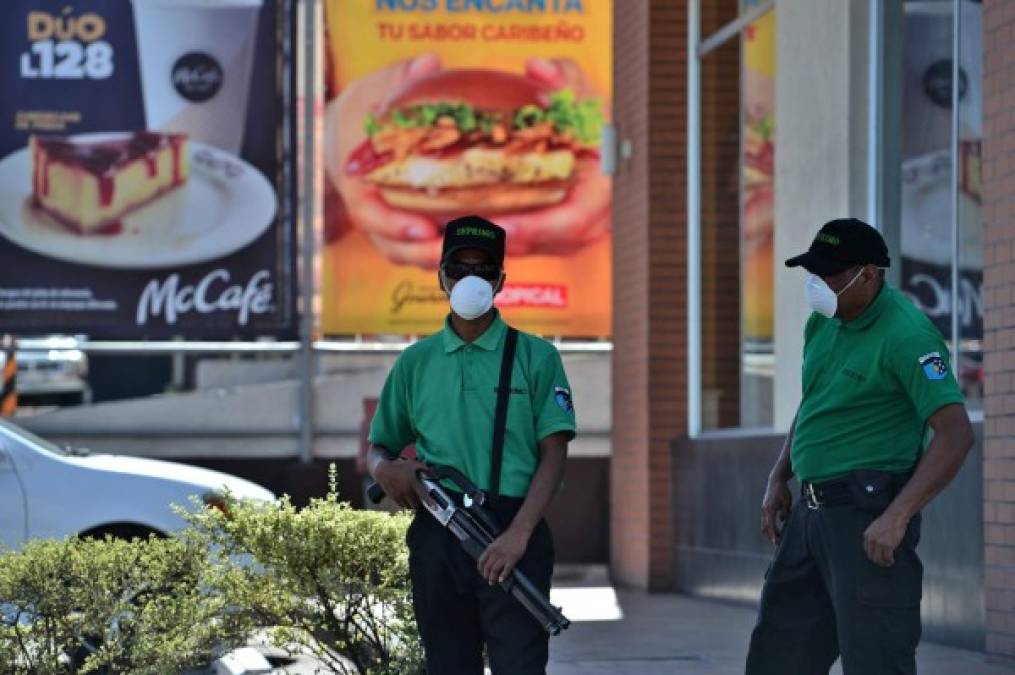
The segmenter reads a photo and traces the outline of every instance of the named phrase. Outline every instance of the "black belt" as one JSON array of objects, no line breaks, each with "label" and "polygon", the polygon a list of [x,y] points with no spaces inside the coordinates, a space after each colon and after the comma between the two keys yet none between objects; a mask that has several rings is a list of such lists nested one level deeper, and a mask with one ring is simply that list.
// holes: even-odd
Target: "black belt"
[{"label": "black belt", "polygon": [[822,506],[838,506],[850,504],[854,501],[849,482],[849,478],[845,477],[819,483],[813,483],[805,481],[801,483],[801,497],[810,509],[816,509]]},{"label": "black belt", "polygon": [[831,480],[818,483],[803,481],[801,485],[801,497],[810,509],[817,509],[823,506],[853,505],[866,510],[882,510],[887,507],[909,479],[911,473],[898,473],[867,469],[853,470],[849,474]]}]

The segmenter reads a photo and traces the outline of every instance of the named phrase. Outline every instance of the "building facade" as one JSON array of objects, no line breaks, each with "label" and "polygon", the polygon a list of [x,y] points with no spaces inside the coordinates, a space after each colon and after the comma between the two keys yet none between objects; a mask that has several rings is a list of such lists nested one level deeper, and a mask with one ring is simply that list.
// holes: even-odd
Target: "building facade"
[{"label": "building facade", "polygon": [[611,566],[618,581],[639,586],[756,603],[771,549],[758,532],[758,512],[767,474],[799,403],[802,327],[809,311],[803,300],[803,275],[781,263],[808,246],[819,224],[842,215],[863,218],[883,231],[893,262],[889,276],[932,320],[947,340],[978,438],[970,457],[952,485],[926,511],[922,552],[926,566],[924,608],[925,637],[1010,658],[1015,652],[1015,224],[1015,5],[1001,1],[943,0],[902,2],[781,0],[644,0],[616,4],[614,121],[621,141],[630,143],[615,180],[615,346],[613,358],[613,443],[611,465]]}]

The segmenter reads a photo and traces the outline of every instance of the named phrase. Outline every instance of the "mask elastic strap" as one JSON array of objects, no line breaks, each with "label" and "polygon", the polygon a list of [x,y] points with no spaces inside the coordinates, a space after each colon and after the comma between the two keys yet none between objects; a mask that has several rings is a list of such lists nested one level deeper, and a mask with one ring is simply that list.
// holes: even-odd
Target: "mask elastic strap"
[{"label": "mask elastic strap", "polygon": [[863,273],[863,267],[862,265],[856,276],[842,289],[836,293],[836,297],[838,297],[851,287],[855,282]]}]

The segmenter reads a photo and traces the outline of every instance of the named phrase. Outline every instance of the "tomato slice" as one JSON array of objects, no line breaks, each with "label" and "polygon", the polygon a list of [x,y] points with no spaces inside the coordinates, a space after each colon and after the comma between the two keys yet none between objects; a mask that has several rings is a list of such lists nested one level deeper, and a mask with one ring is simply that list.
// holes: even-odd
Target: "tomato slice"
[{"label": "tomato slice", "polygon": [[374,148],[371,141],[367,139],[356,148],[349,156],[346,161],[345,170],[348,175],[363,175],[368,174],[393,160],[394,153],[390,151],[383,153],[377,153]]}]

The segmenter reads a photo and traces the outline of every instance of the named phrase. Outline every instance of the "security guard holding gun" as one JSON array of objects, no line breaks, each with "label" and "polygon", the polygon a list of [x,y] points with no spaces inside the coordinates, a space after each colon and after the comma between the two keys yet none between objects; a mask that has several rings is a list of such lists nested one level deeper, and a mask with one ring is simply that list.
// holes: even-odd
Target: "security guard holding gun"
[{"label": "security guard holding gun", "polygon": [[[426,654],[427,671],[432,675],[482,675],[484,644],[494,675],[544,674],[548,658],[548,633],[520,603],[497,586],[517,567],[545,595],[549,594],[554,555],[552,539],[543,515],[562,480],[568,443],[575,435],[575,419],[570,390],[558,352],[550,343],[507,327],[491,304],[504,283],[505,230],[478,216],[467,216],[447,223],[438,282],[450,298],[451,310],[443,330],[412,345],[399,357],[386,380],[370,430],[369,472],[386,493],[401,506],[418,510],[407,534],[415,615]],[[428,471],[427,464],[455,468],[489,496],[487,504],[501,531],[476,562],[463,549],[460,541],[420,506],[429,497],[418,477]],[[397,460],[398,451],[413,443],[422,462]],[[442,480],[443,489],[460,507],[464,498],[458,485]]]},{"label": "security guard holding gun", "polygon": [[[915,550],[920,536],[920,510],[953,479],[973,442],[973,433],[942,337],[922,312],[884,280],[883,270],[890,264],[886,244],[877,230],[854,218],[826,222],[808,251],[785,262],[788,267],[803,266],[811,275],[806,284],[806,298],[813,312],[805,327],[802,402],[769,480],[762,507],[762,532],[780,546],[766,575],[757,624],[751,636],[746,675],[825,675],[840,654],[845,675],[915,674],[915,651],[921,635],[920,612],[923,567]],[[794,506],[787,482],[794,475],[801,481],[802,497]],[[926,427],[933,429],[933,439],[923,451]],[[781,532],[776,519],[786,521]]]}]

